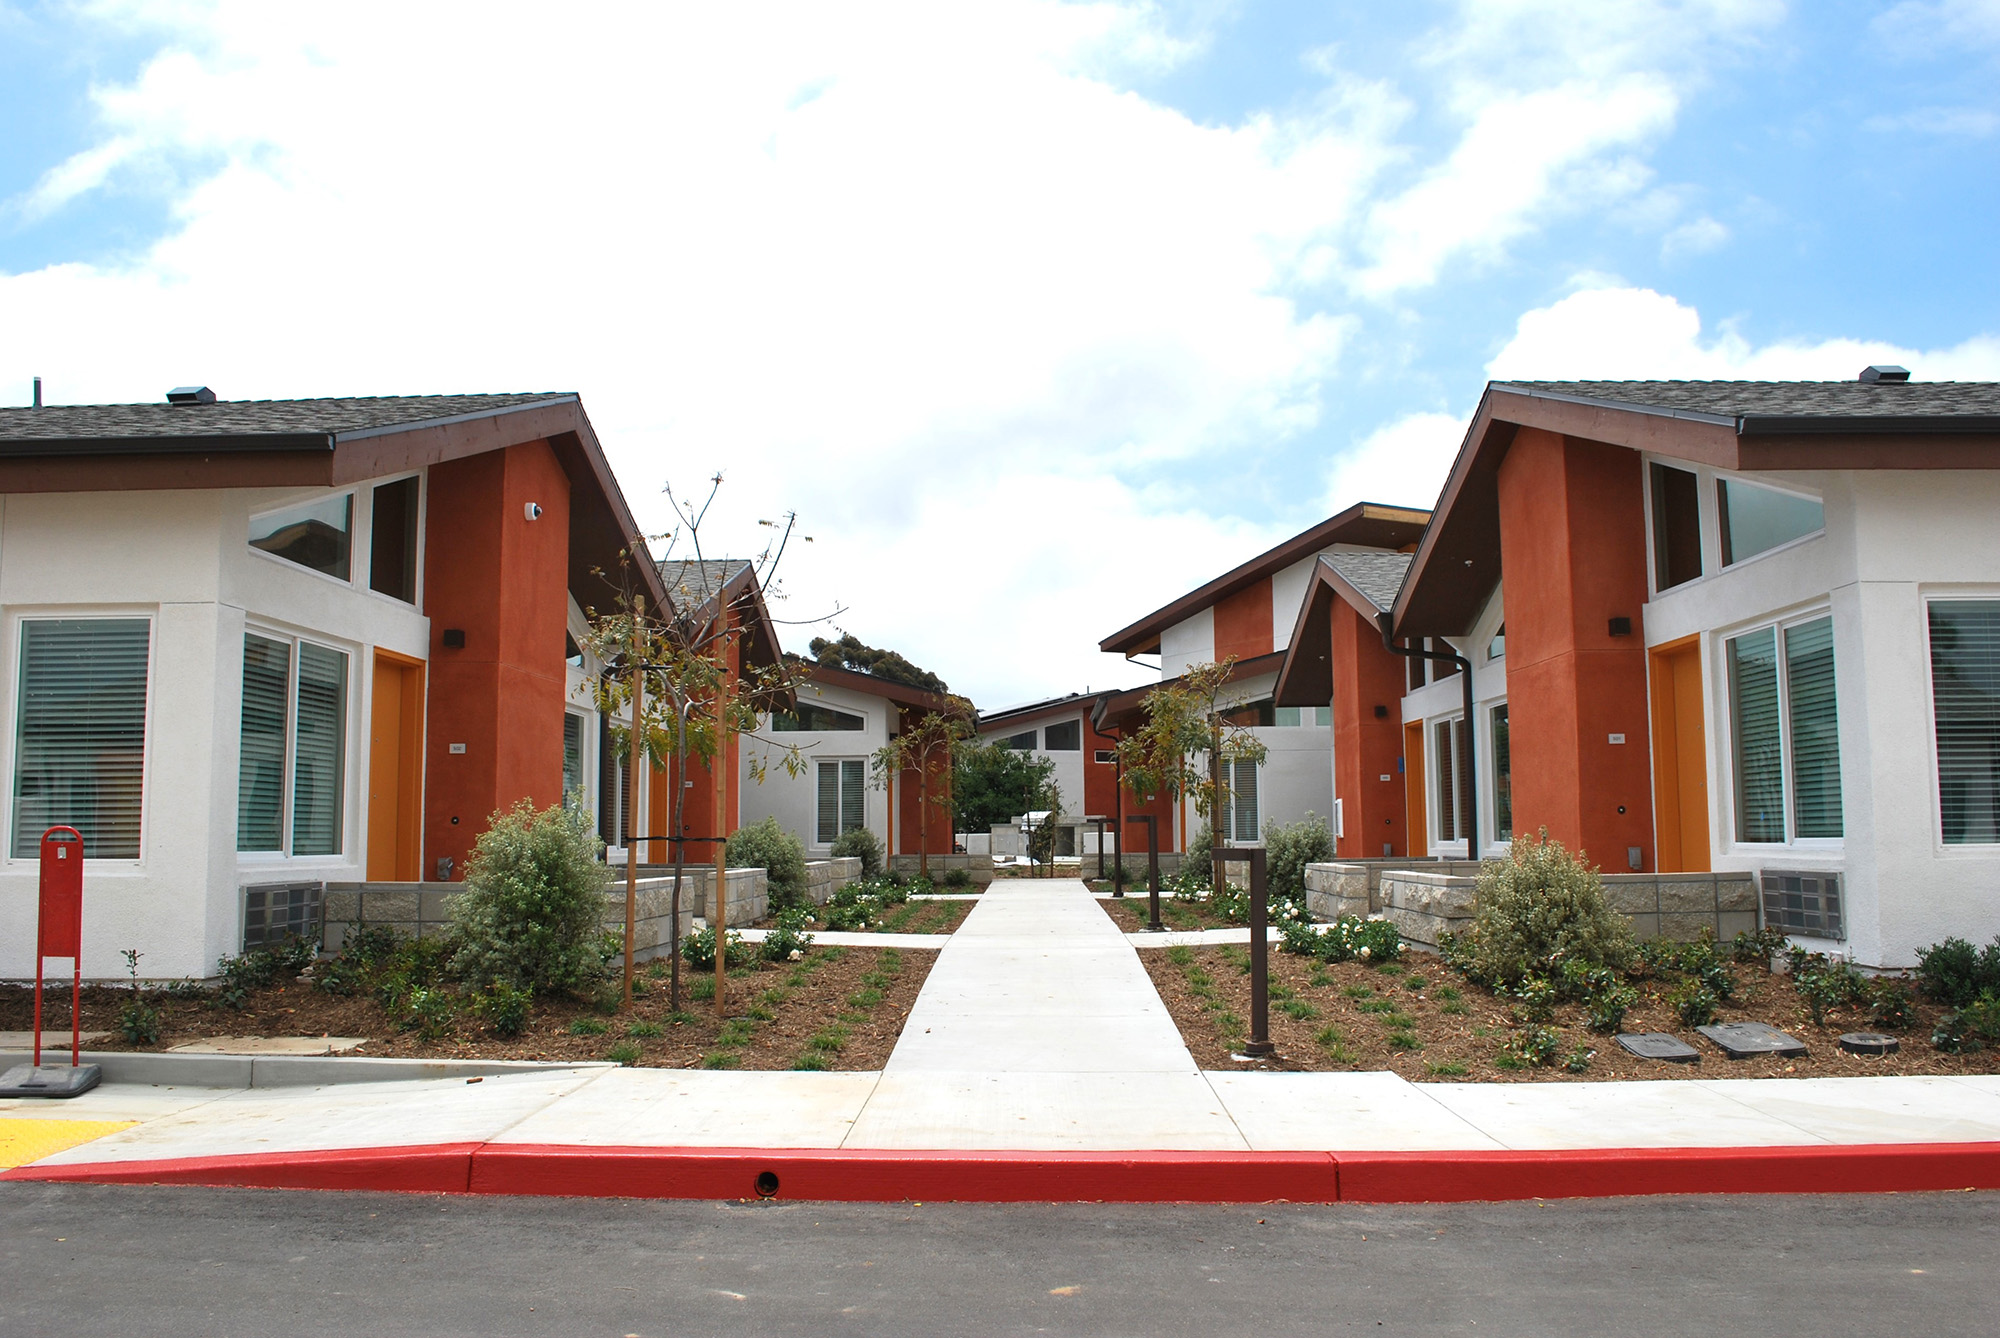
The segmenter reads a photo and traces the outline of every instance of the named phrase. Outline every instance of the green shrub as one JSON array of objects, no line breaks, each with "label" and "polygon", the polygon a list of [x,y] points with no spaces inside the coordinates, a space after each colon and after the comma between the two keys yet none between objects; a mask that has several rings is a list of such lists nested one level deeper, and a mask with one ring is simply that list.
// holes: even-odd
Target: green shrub
[{"label": "green shrub", "polygon": [[403,1030],[416,1030],[422,1040],[431,1041],[440,1039],[451,1030],[459,1012],[457,994],[444,986],[413,988],[405,997],[398,1021]]},{"label": "green shrub", "polygon": [[1335,856],[1334,842],[1327,821],[1308,811],[1299,822],[1288,824],[1268,823],[1265,828],[1267,894],[1272,906],[1284,901],[1304,908],[1306,902],[1305,871],[1308,864],[1330,862]]},{"label": "green shrub", "polygon": [[800,840],[779,825],[775,817],[766,817],[761,822],[736,829],[727,839],[727,860],[731,867],[747,868],[758,867],[766,870],[769,907],[774,913],[809,904],[805,852]]},{"label": "green shrub", "polygon": [[1941,1015],[1935,1026],[1931,1040],[1934,1048],[1951,1053],[1964,1053],[1976,1051],[2000,1042],[2000,992],[1987,991],[1964,1007]]},{"label": "green shrub", "polygon": [[487,830],[479,836],[467,863],[463,892],[451,899],[452,971],[478,990],[497,980],[538,994],[593,986],[604,973],[597,942],[604,916],[608,869],[600,861],[602,847],[585,812],[558,804],[539,812],[525,798],[510,811],[495,814]]},{"label": "green shrub", "polygon": [[1587,1071],[1594,1052],[1588,1046],[1578,1045],[1569,1052],[1562,1065],[1565,1071],[1574,1074],[1580,1074]]},{"label": "green shrub", "polygon": [[1714,992],[1700,980],[1691,978],[1684,981],[1669,994],[1667,1001],[1684,1025],[1691,1028],[1712,1024],[1716,1019],[1719,1001]]},{"label": "green shrub", "polygon": [[1761,928],[1753,933],[1747,931],[1737,933],[1732,944],[1732,956],[1734,961],[1745,964],[1761,963],[1768,967],[1771,961],[1786,950],[1788,943],[1787,936],[1781,931],[1769,928]]},{"label": "green shrub", "polygon": [[1312,947],[1313,954],[1327,962],[1357,961],[1378,966],[1395,961],[1402,953],[1404,945],[1397,927],[1388,920],[1345,915],[1324,926],[1313,926],[1318,932]]},{"label": "green shrub", "polygon": [[1621,983],[1614,983],[1601,991],[1588,996],[1585,1001],[1588,1025],[1594,1030],[1606,1034],[1616,1033],[1622,1025],[1625,1015],[1638,1001],[1638,991],[1631,986]]},{"label": "green shrub", "polygon": [[532,993],[506,981],[497,979],[489,982],[484,990],[473,996],[473,1008],[498,1037],[517,1037],[525,1028],[528,1019]]},{"label": "green shrub", "polygon": [[778,913],[774,926],[767,933],[761,945],[761,953],[765,960],[776,962],[802,959],[813,943],[815,937],[805,929],[811,921],[810,913],[803,908],[794,908]]},{"label": "green shrub", "polygon": [[872,877],[880,872],[882,867],[882,854],[880,842],[873,831],[861,826],[842,833],[831,843],[830,852],[833,858],[856,858],[860,860],[861,874],[864,878]]},{"label": "green shrub", "polygon": [[1177,872],[1177,878],[1186,881],[1194,881],[1205,887],[1212,884],[1213,870],[1213,838],[1209,827],[1205,822],[1190,840],[1184,853]]},{"label": "green shrub", "polygon": [[1532,1024],[1521,1028],[1511,1035],[1502,1050],[1502,1056],[1512,1058],[1519,1064],[1542,1066],[1553,1065],[1560,1051],[1560,1036],[1554,1029],[1545,1025]]},{"label": "green shrub", "polygon": [[1544,977],[1531,975],[1523,978],[1515,985],[1511,992],[1521,1005],[1516,1011],[1521,1018],[1529,1023],[1545,1024],[1553,1021],[1559,993],[1555,985]]},{"label": "green shrub", "polygon": [[1919,952],[1918,978],[1925,994],[1937,1002],[1962,1010],[1987,991],[2000,991],[2000,936],[1981,951],[1964,939],[1952,937]]},{"label": "green shrub", "polygon": [[960,890],[974,885],[970,870],[955,867],[945,871],[942,876],[941,881],[942,886],[956,890]]},{"label": "green shrub", "polygon": [[1805,1001],[1814,1025],[1824,1025],[1826,1012],[1831,1008],[1862,1001],[1866,996],[1866,981],[1845,962],[1828,960],[1815,954],[1811,964],[1793,973],[1793,985],[1800,998]]},{"label": "green shrub", "polygon": [[[716,943],[714,926],[707,926],[682,938],[680,949],[683,959],[696,971],[712,971],[715,965]],[[727,967],[732,968],[748,967],[758,959],[758,949],[745,941],[739,931],[730,929],[726,937]]]},{"label": "green shrub", "polygon": [[1562,963],[1573,958],[1593,966],[1621,967],[1633,954],[1630,924],[1607,905],[1600,876],[1558,842],[1548,838],[1544,828],[1540,838],[1517,838],[1507,858],[1485,864],[1479,877],[1475,918],[1458,947],[1472,977],[1494,986],[1512,986],[1527,975],[1561,970]]},{"label": "green shrub", "polygon": [[1866,994],[1871,1024],[1884,1030],[1899,1031],[1907,1029],[1914,1020],[1913,1001],[1909,987],[1903,981],[1886,978],[1878,978],[1869,984]]}]

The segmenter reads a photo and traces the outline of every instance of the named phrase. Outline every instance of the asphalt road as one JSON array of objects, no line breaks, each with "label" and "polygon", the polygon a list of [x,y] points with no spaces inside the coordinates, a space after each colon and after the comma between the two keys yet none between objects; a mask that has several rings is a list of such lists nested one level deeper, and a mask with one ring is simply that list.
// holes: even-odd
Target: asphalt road
[{"label": "asphalt road", "polygon": [[1969,1334],[1995,1331],[2000,1194],[1646,1199],[1410,1207],[1212,1207],[752,1204],[482,1198],[0,1184],[0,1334],[237,1335],[348,1333],[526,1335],[1238,1334],[1721,1335]]}]

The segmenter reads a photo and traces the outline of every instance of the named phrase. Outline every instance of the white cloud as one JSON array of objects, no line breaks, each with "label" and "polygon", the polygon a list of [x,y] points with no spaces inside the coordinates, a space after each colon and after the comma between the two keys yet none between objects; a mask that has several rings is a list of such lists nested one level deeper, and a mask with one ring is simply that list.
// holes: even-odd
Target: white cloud
[{"label": "white cloud", "polygon": [[1331,514],[1363,501],[1430,509],[1438,497],[1467,427],[1466,418],[1438,412],[1421,412],[1404,416],[1378,429],[1348,451],[1336,457],[1329,472],[1325,507]]},{"label": "white cloud", "polygon": [[2000,337],[1984,334],[1950,348],[1922,350],[1854,338],[1778,342],[1756,347],[1729,329],[1704,340],[1699,311],[1655,290],[1630,287],[1584,290],[1522,315],[1512,339],[1487,366],[1491,379],[1662,379],[1848,380],[1870,364],[1901,364],[1922,380],[2000,380]]},{"label": "white cloud", "polygon": [[1976,108],[1934,106],[1918,108],[1899,114],[1870,117],[1864,124],[1867,129],[1886,132],[1907,131],[1929,135],[1972,138],[1982,138],[2000,131],[2000,113]]},{"label": "white cloud", "polygon": [[1731,235],[1727,226],[1705,214],[1670,230],[1663,239],[1661,248],[1662,258],[1670,260],[1684,256],[1704,254],[1715,250],[1726,244]]},{"label": "white cloud", "polygon": [[1892,52],[1907,57],[1933,57],[1961,52],[1968,47],[2000,47],[2000,0],[1906,0],[1874,18],[1871,27],[1875,36]]}]

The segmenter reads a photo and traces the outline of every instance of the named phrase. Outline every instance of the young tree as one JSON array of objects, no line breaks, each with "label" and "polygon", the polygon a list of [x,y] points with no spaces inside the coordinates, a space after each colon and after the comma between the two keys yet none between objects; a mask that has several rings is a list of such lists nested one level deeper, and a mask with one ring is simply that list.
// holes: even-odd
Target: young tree
[{"label": "young tree", "polygon": [[[1230,722],[1223,699],[1237,660],[1232,656],[1221,662],[1197,666],[1152,690],[1145,699],[1146,722],[1133,735],[1120,741],[1115,748],[1126,788],[1135,795],[1163,794],[1170,799],[1188,797],[1213,830],[1220,830],[1216,817],[1231,796],[1224,779],[1225,763],[1242,760],[1261,764],[1268,751],[1247,726]],[[1222,864],[1215,865],[1216,887],[1221,887]]]},{"label": "young tree", "polygon": [[[701,527],[723,481],[718,473],[698,507],[665,488],[679,523],[665,536],[640,536],[640,542],[661,544],[658,568],[671,602],[666,608],[649,608],[631,569],[633,550],[623,551],[610,612],[586,611],[590,627],[586,647],[608,668],[596,685],[597,707],[608,716],[629,712],[631,727],[613,729],[613,746],[630,767],[624,979],[625,1003],[631,998],[636,872],[642,840],[638,778],[647,764],[684,778],[690,761],[702,764],[716,778],[717,836],[722,837],[725,783],[722,775],[732,738],[756,735],[759,708],[786,691],[788,681],[777,646],[767,647],[767,663],[753,666],[749,652],[759,631],[748,616],[753,610],[752,588],[775,599],[778,568],[796,528],[796,514],[760,523],[775,533],[755,560],[711,560],[702,552]],[[686,784],[672,788],[673,886],[669,920],[677,934],[686,845],[679,837],[685,826]],[[721,920],[726,902],[726,851],[719,838],[715,845],[715,912]],[[791,775],[803,774],[806,763],[796,744],[771,742],[780,764]],[[670,1007],[680,1005],[679,951],[670,954]],[[717,952],[716,1008],[725,1010],[725,954]],[[730,595],[746,566],[753,581],[744,594]],[[768,764],[760,759],[752,762],[752,776],[761,782]]]},{"label": "young tree", "polygon": [[949,782],[956,757],[973,739],[975,714],[970,701],[952,696],[946,709],[929,711],[892,738],[871,757],[876,783],[886,790],[896,776],[909,769],[916,770],[919,789],[919,850],[920,876],[928,878],[928,826],[934,808],[942,819],[950,818]]}]

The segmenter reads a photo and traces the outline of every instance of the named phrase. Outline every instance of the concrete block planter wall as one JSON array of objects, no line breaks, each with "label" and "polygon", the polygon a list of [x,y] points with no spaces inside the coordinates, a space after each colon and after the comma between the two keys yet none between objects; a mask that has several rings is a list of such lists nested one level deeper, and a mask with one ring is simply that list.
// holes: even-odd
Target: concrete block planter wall
[{"label": "concrete block planter wall", "polygon": [[[993,866],[990,856],[966,854],[932,854],[927,858],[932,883],[940,883],[944,874],[953,869],[965,870],[974,884],[984,886],[993,882]],[[894,872],[909,877],[917,876],[921,866],[920,856],[912,854],[901,854],[890,857],[889,868]]]},{"label": "concrete block planter wall", "polygon": [[825,905],[836,891],[859,879],[861,875],[861,860],[854,857],[807,861],[807,896],[816,905]]},{"label": "concrete block planter wall", "polygon": [[[1396,924],[1404,937],[1422,946],[1435,947],[1438,933],[1460,931],[1474,914],[1479,864],[1466,861],[1439,861],[1420,864],[1383,860],[1308,865],[1306,875],[1309,909],[1316,918],[1329,920],[1343,914],[1380,914]],[[1651,873],[1602,875],[1611,907],[1629,917],[1638,936],[1690,941],[1711,930],[1724,943],[1739,933],[1757,929],[1760,903],[1752,874],[1740,873]]]}]

